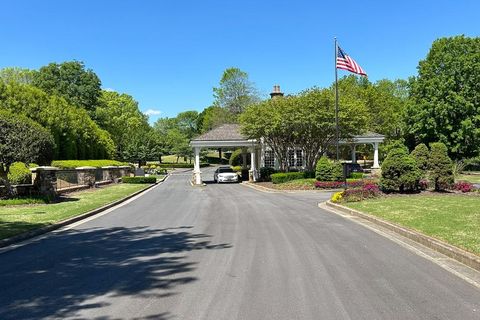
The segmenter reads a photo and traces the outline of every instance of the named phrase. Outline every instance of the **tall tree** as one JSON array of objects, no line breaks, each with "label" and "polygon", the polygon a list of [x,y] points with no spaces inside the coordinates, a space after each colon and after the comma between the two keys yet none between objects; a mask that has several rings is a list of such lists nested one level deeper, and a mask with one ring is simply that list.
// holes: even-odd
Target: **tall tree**
[{"label": "tall tree", "polygon": [[224,71],[218,88],[213,88],[215,100],[213,104],[225,108],[235,115],[242,113],[248,105],[250,105],[259,101],[259,95],[253,83],[249,79],[247,73],[237,68],[229,68]]},{"label": "tall tree", "polygon": [[[267,100],[258,104],[250,106],[240,117],[242,128],[242,132],[250,138],[263,139],[274,151],[282,170],[288,170],[287,151],[291,148],[302,148],[305,159],[307,170],[314,171],[316,160],[335,142],[335,124],[333,120],[335,116],[334,99],[333,90],[313,88],[305,91],[297,95]],[[365,129],[367,116],[365,104],[361,101],[349,95],[342,95],[340,101],[341,108],[339,113],[341,138],[347,139],[353,134],[359,133]]]},{"label": "tall tree", "polygon": [[36,71],[32,70],[23,68],[13,67],[7,67],[9,68],[4,68],[0,70],[0,81],[3,81],[5,83],[11,83],[32,84],[35,72]]},{"label": "tall tree", "polygon": [[[133,99],[130,95],[122,94],[112,91],[103,91],[99,101],[99,107],[97,107],[95,117],[98,123],[101,127],[109,132],[116,146],[116,158],[122,158],[125,150],[131,149],[128,145],[133,142],[132,137],[136,137],[137,133],[145,131],[149,126],[148,121],[148,117],[141,112],[138,107],[138,102]],[[142,139],[138,139],[139,144]]]},{"label": "tall tree", "polygon": [[411,148],[421,142],[427,144],[437,141],[443,142],[447,147],[451,156],[457,159],[479,155],[480,149],[480,89],[480,38],[470,38],[462,36],[440,38],[434,42],[425,60],[420,61],[418,68],[418,76],[412,80],[411,96],[412,100],[407,109],[406,119],[407,131],[407,142]]},{"label": "tall tree", "polygon": [[114,156],[114,143],[107,132],[103,130],[92,120],[84,109],[75,107],[71,105],[64,99],[55,95],[50,96],[38,88],[24,84],[12,83],[6,85],[0,81],[0,109],[9,110],[15,113],[22,114],[36,121],[49,130],[54,137],[56,145],[54,152],[54,159],[108,159]]},{"label": "tall tree", "polygon": [[229,123],[235,123],[237,117],[228,110],[219,106],[214,105],[206,108],[199,114],[197,127],[198,127],[200,132],[203,133],[221,125]]},{"label": "tall tree", "polygon": [[47,93],[57,95],[63,97],[70,103],[76,106],[81,107],[88,111],[92,115],[98,104],[98,100],[101,95],[101,82],[97,75],[90,69],[85,69],[83,62],[75,61],[59,63],[51,63],[48,65],[40,68],[33,78],[33,84]]}]

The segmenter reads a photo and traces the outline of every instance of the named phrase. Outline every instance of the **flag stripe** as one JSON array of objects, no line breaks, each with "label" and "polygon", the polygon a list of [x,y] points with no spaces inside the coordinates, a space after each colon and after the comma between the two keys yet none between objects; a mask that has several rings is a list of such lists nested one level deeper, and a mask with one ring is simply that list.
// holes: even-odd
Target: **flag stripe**
[{"label": "flag stripe", "polygon": [[358,63],[349,56],[338,46],[337,51],[336,68],[346,70],[360,75],[367,76],[367,75],[363,69],[362,69]]}]

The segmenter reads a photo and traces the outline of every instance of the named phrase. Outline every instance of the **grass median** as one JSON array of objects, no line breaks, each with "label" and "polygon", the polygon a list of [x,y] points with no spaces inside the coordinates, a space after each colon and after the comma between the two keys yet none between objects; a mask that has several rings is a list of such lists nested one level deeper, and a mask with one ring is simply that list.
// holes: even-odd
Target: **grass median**
[{"label": "grass median", "polygon": [[6,238],[37,228],[45,226],[79,215],[108,204],[132,194],[149,186],[144,184],[117,184],[95,189],[85,190],[70,194],[57,203],[14,206],[6,206],[0,207],[0,239]]},{"label": "grass median", "polygon": [[433,194],[431,195],[421,195],[391,196],[345,204],[349,207],[416,230],[427,235],[443,240],[451,244],[469,251],[480,256],[480,197],[476,195],[442,194]]}]

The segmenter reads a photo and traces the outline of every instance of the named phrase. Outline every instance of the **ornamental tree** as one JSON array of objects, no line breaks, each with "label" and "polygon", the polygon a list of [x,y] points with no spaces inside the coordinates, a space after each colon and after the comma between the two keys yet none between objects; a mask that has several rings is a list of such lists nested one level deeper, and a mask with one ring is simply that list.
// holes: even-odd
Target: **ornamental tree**
[{"label": "ornamental tree", "polygon": [[382,165],[382,171],[380,181],[380,186],[384,192],[394,192],[398,191],[402,192],[409,191],[414,191],[418,189],[419,180],[421,179],[422,174],[418,167],[414,157],[408,154],[408,149],[405,147],[398,147],[391,150],[388,154]]},{"label": "ornamental tree", "polygon": [[6,187],[7,191],[7,195],[11,195],[11,187],[8,179],[8,175],[11,165],[16,162],[47,164],[52,160],[53,154],[54,140],[49,131],[37,123],[23,116],[15,115],[7,111],[0,111],[0,180]]},{"label": "ornamental tree", "polygon": [[412,150],[411,154],[415,159],[417,163],[418,168],[424,172],[425,173],[427,173],[430,154],[428,147],[424,144],[423,143],[418,145],[417,145],[413,151]]},{"label": "ornamental tree", "polygon": [[452,160],[448,157],[447,147],[442,143],[438,142],[430,144],[429,169],[430,170],[429,174],[431,179],[434,183],[435,187],[435,191],[440,191],[448,189],[454,182],[453,168],[453,164]]}]

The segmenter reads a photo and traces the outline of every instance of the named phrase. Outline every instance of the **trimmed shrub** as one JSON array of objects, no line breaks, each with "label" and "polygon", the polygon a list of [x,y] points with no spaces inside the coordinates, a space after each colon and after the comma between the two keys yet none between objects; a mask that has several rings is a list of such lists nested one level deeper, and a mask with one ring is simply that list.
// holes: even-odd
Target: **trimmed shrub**
[{"label": "trimmed shrub", "polygon": [[232,170],[236,172],[241,172],[242,170],[242,166],[232,166]]},{"label": "trimmed shrub", "polygon": [[339,181],[343,180],[343,168],[341,162],[334,162],[330,160],[325,156],[322,156],[318,161],[316,165],[315,176],[316,180],[321,181]]},{"label": "trimmed shrub", "polygon": [[421,143],[421,144],[417,145],[413,151],[412,150],[411,155],[415,158],[418,168],[426,174],[428,170],[429,156],[429,150],[427,146],[425,144]]},{"label": "trimmed shrub", "polygon": [[87,166],[101,168],[99,167],[112,166],[125,166],[129,163],[112,160],[104,159],[106,160],[55,160],[51,162],[52,166],[64,169],[74,169],[74,168]]},{"label": "trimmed shrub", "polygon": [[380,181],[380,185],[383,191],[388,192],[394,192],[398,191],[402,192],[409,191],[414,191],[418,189],[419,180],[421,179],[422,173],[418,168],[414,157],[408,154],[406,147],[400,147],[391,150],[382,165],[382,170]]},{"label": "trimmed shrub", "polygon": [[278,173],[272,174],[270,175],[272,183],[277,184],[284,183],[288,181],[296,180],[305,178],[304,172],[289,172],[287,173]]},{"label": "trimmed shrub", "polygon": [[18,184],[30,184],[32,181],[32,176],[31,172],[23,162],[14,162],[10,167],[10,169],[8,175],[8,179],[10,183],[15,185]]},{"label": "trimmed shrub", "polygon": [[151,184],[156,183],[156,177],[128,177],[126,176],[121,178],[123,183],[134,184]]},{"label": "trimmed shrub", "polygon": [[430,144],[429,171],[430,178],[434,184],[435,191],[441,191],[446,190],[454,183],[453,166],[453,161],[449,158],[447,148],[443,143],[438,142]]},{"label": "trimmed shrub", "polygon": [[229,164],[232,166],[237,166],[242,164],[242,149],[236,149],[231,155],[229,159]]},{"label": "trimmed shrub", "polygon": [[354,179],[363,179],[364,175],[362,172],[351,172],[349,178]]},{"label": "trimmed shrub", "polygon": [[276,173],[277,172],[274,168],[270,167],[261,167],[260,170],[260,180],[266,182],[271,181],[271,175]]}]

